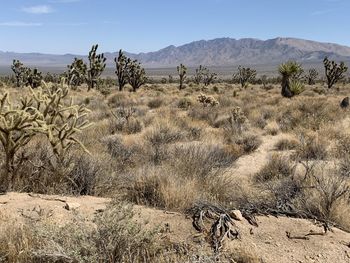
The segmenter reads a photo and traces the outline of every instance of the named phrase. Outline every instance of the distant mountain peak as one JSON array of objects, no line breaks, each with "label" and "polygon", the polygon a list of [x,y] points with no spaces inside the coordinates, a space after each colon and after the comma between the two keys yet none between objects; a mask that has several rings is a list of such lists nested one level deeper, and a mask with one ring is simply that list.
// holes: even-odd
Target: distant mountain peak
[{"label": "distant mountain peak", "polygon": [[[279,37],[267,40],[262,40],[254,38],[245,38],[237,39],[226,37],[207,40],[200,40],[178,46],[171,45],[157,51],[144,53],[134,54],[126,52],[127,55],[142,62],[145,67],[174,67],[181,63],[190,66],[196,66],[200,65],[213,66],[262,65],[277,65],[282,62],[289,60],[297,60],[306,63],[320,63],[325,55],[338,60],[350,61],[350,47],[340,45],[331,43],[327,43],[288,37]],[[11,64],[13,59],[19,59],[24,63],[28,65],[35,65],[40,67],[51,66],[56,66],[61,67],[71,63],[74,57],[85,57],[73,54],[57,55],[51,55],[35,53],[30,53],[22,54],[10,52],[0,52],[0,65],[7,66]],[[116,55],[116,52],[112,53],[107,52],[106,55],[109,66],[114,66],[113,59]]]}]

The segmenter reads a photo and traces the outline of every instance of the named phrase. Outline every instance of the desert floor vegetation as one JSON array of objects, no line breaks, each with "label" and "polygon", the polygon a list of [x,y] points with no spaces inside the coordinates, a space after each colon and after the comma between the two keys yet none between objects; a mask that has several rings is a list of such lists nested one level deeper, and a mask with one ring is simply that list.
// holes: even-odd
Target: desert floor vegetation
[{"label": "desert floor vegetation", "polygon": [[[17,147],[9,165],[4,142],[0,151],[1,165],[10,169],[2,169],[1,180],[6,187],[2,191],[69,196],[93,196],[113,199],[112,203],[97,213],[92,221],[83,220],[77,212],[62,228],[62,222],[51,220],[50,211],[38,210],[39,217],[36,221],[28,218],[13,225],[8,215],[0,209],[0,262],[216,262],[218,255],[214,256],[209,248],[204,246],[201,251],[185,243],[159,242],[159,232],[164,232],[164,222],[151,226],[133,220],[135,213],[132,206],[150,208],[177,214],[187,214],[198,204],[206,204],[221,208],[225,211],[239,210],[254,224],[255,215],[277,215],[319,220],[327,231],[335,226],[346,231],[350,231],[350,178],[349,174],[350,164],[350,126],[349,109],[340,107],[340,103],[347,91],[348,85],[341,86],[339,90],[328,90],[320,84],[316,84],[317,88],[306,85],[304,93],[292,98],[283,98],[280,93],[280,86],[274,85],[267,90],[259,84],[243,88],[237,84],[218,83],[206,85],[192,83],[180,90],[177,84],[146,84],[135,93],[127,84],[122,91],[107,87],[88,91],[85,87],[77,87],[69,91],[69,96],[62,98],[61,105],[76,105],[76,110],[83,109],[82,118],[68,119],[66,126],[78,130],[67,141],[61,140],[56,144],[47,132],[32,132],[44,128],[39,117],[37,126],[12,136],[16,142],[21,135],[29,139]],[[15,108],[19,110],[25,99],[29,99],[42,89],[16,88],[4,85],[0,86],[1,94],[8,93]],[[223,251],[219,257],[224,262],[265,262],[251,251],[241,250]],[[57,84],[49,84],[49,88],[54,91]],[[62,119],[55,122],[58,127],[62,127]],[[13,180],[8,184],[8,171]],[[326,92],[318,94],[322,88]],[[84,119],[90,124],[85,126]]]}]

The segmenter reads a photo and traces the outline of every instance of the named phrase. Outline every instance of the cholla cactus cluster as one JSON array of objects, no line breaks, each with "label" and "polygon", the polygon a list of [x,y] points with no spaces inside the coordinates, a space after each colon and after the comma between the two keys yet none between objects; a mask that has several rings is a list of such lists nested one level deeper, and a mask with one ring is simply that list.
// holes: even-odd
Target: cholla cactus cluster
[{"label": "cholla cactus cluster", "polygon": [[5,154],[5,161],[3,169],[4,174],[2,174],[3,183],[10,189],[13,181],[15,165],[15,155],[22,147],[26,146],[33,136],[39,133],[44,133],[48,131],[42,113],[34,107],[31,107],[26,99],[22,100],[21,105],[16,106],[10,101],[8,93],[5,93],[0,99],[0,141]]},{"label": "cholla cactus cluster", "polygon": [[248,124],[248,120],[247,118],[242,111],[240,107],[234,107],[231,111],[230,116],[228,120],[229,126],[230,129],[233,130],[239,134],[240,134],[247,128]]},{"label": "cholla cactus cluster", "polygon": [[211,106],[213,107],[219,105],[219,103],[215,98],[211,96],[207,96],[207,95],[201,93],[198,97],[197,99],[204,107]]},{"label": "cholla cactus cluster", "polygon": [[84,145],[79,141],[76,135],[91,125],[86,118],[89,111],[84,105],[74,105],[72,100],[67,105],[64,101],[68,94],[68,87],[64,83],[63,79],[60,85],[55,84],[49,85],[43,82],[41,87],[36,90],[31,89],[31,96],[22,97],[18,105],[11,103],[7,93],[0,97],[0,141],[5,153],[5,160],[2,177],[7,185],[7,189],[11,189],[11,184],[15,177],[15,157],[17,152],[22,148],[28,144],[33,137],[40,134],[46,135],[56,157],[58,162],[62,162],[68,150],[74,145],[79,145],[84,149]]}]

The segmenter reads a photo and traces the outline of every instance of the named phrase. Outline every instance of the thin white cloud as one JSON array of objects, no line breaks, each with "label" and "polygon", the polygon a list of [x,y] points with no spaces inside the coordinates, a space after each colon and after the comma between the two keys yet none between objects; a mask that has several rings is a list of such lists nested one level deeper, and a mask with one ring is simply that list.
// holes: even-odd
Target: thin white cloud
[{"label": "thin white cloud", "polygon": [[84,26],[89,24],[85,22],[68,22],[66,23],[54,23],[51,25],[56,26]]},{"label": "thin white cloud", "polygon": [[82,0],[51,0],[48,2],[53,3],[70,3],[79,2]]},{"label": "thin white cloud", "polygon": [[19,21],[11,21],[9,22],[0,22],[0,26],[15,27],[33,27],[42,26],[42,23],[23,22]]},{"label": "thin white cloud", "polygon": [[38,6],[23,7],[22,10],[24,12],[32,14],[48,14],[54,12],[53,8],[51,6],[47,5],[36,5]]},{"label": "thin white cloud", "polygon": [[332,12],[333,10],[334,9],[329,9],[327,10],[318,10],[311,13],[312,16],[319,16],[327,14]]}]

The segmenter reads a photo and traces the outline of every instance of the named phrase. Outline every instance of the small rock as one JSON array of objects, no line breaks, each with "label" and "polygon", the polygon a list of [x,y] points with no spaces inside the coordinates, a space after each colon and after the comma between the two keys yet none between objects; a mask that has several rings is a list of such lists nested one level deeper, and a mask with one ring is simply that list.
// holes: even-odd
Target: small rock
[{"label": "small rock", "polygon": [[349,97],[345,97],[341,102],[340,104],[341,108],[347,108],[349,105]]},{"label": "small rock", "polygon": [[232,212],[231,210],[229,214],[232,218],[233,219],[239,221],[243,221],[243,217],[240,211],[238,210],[232,210]]},{"label": "small rock", "polygon": [[80,207],[80,204],[78,203],[70,202],[66,202],[65,206],[64,207],[65,209],[71,211],[69,210],[74,210]]}]

